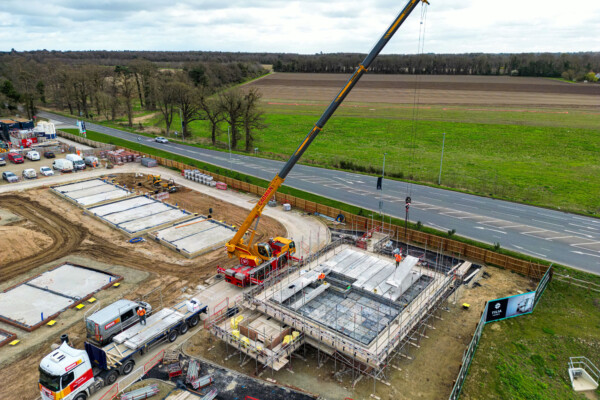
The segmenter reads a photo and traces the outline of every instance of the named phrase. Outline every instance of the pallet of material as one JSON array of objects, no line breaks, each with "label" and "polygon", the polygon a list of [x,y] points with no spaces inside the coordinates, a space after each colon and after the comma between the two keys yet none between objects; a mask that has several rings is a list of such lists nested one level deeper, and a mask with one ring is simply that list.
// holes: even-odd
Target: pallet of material
[{"label": "pallet of material", "polygon": [[137,324],[114,337],[113,342],[117,344],[121,344],[130,349],[134,350],[140,348],[160,334],[162,332],[180,323],[184,318],[183,314],[172,309],[165,308],[149,316],[146,321],[146,325]]},{"label": "pallet of material", "polygon": [[158,384],[154,384],[138,389],[137,389],[127,393],[123,393],[120,398],[122,400],[137,400],[146,399],[159,393]]}]

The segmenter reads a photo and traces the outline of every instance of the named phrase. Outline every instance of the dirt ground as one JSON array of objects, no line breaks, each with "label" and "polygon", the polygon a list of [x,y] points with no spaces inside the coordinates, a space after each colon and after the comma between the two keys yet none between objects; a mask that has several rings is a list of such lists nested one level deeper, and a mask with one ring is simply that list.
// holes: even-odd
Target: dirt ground
[{"label": "dirt ground", "polygon": [[[412,359],[400,357],[392,361],[386,371],[386,380],[390,385],[377,381],[375,395],[383,399],[397,400],[404,399],[440,399],[447,398],[458,373],[463,353],[471,339],[486,301],[492,299],[528,291],[535,287],[535,282],[505,270],[488,267],[489,277],[480,279],[479,286],[470,289],[463,286],[448,299],[447,309],[438,313],[439,319],[433,319],[431,323],[435,329],[428,329],[425,334],[429,337],[419,341],[420,348],[410,347],[408,354]],[[274,373],[273,377],[277,382],[317,393],[330,400],[341,400],[347,397],[354,399],[368,399],[373,392],[373,379],[364,377],[353,390],[351,386],[351,375],[347,373],[337,377],[334,375],[335,365],[330,359],[323,367],[317,368],[317,351],[307,346],[306,360],[293,358],[291,370],[285,369]],[[233,349],[203,331],[189,341],[185,350],[188,354],[198,355],[244,373],[255,374],[255,364],[253,360],[241,367],[239,354],[233,355]],[[267,370],[262,373],[262,378],[271,377],[271,371]],[[464,302],[472,306],[468,311],[462,308]]]},{"label": "dirt ground", "polygon": [[[237,263],[236,259],[228,259],[225,253],[220,249],[191,260],[184,257],[153,241],[131,244],[123,234],[84,214],[81,209],[70,203],[60,199],[44,187],[17,193],[0,194],[0,203],[4,209],[22,217],[23,219],[5,227],[19,233],[18,246],[3,246],[2,260],[9,259],[14,261],[0,263],[0,282],[21,281],[29,277],[37,267],[64,257],[80,257],[148,272],[150,276],[142,284],[132,288],[124,297],[131,299],[144,298],[152,304],[168,306],[176,303],[184,293],[191,294],[197,286],[213,275],[219,265],[231,266]],[[36,383],[38,376],[37,367],[41,358],[49,349],[51,343],[56,343],[61,333],[68,333],[75,346],[82,346],[85,338],[84,323],[76,323],[71,326],[57,329],[51,339],[38,343],[33,347],[28,347],[26,339],[19,346],[22,352],[13,363],[0,368],[0,382],[14,382],[10,385],[0,385],[0,399],[9,399],[15,393],[20,393],[21,399],[33,399],[40,395]],[[187,210],[205,214],[211,206],[214,217],[237,225],[247,214],[247,210],[184,188],[168,200],[173,203],[185,204]],[[261,238],[286,234],[286,228],[277,221],[266,216],[261,219],[257,234]],[[136,181],[135,174],[117,175],[117,182],[130,185]],[[35,239],[48,244],[36,253]],[[23,247],[29,248],[28,252],[21,252]],[[4,357],[0,348],[0,359]]]},{"label": "dirt ground", "polygon": [[[508,105],[553,106],[598,107],[597,97],[600,93],[600,85],[573,84],[541,78],[533,78],[498,76],[428,76],[400,75],[384,75],[366,74],[349,95],[347,101],[366,103],[389,103],[412,104],[414,100],[414,89],[418,84],[420,104]],[[259,89],[263,94],[263,100],[268,101],[276,99],[299,100],[329,100],[338,93],[339,89],[350,77],[346,74],[327,74],[275,73],[247,85]]]}]

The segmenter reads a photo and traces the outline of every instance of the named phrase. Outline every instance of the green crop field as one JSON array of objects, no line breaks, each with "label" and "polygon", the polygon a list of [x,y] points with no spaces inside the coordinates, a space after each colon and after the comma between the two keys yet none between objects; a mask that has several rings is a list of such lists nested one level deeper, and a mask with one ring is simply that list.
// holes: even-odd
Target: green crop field
[{"label": "green crop field", "polygon": [[532,314],[488,324],[485,328],[460,397],[463,400],[488,399],[510,400],[514,399],[547,400],[586,399],[584,395],[576,393],[572,390],[567,370],[569,357],[584,356],[600,365],[600,293],[573,286],[561,281],[553,280],[547,289]]}]

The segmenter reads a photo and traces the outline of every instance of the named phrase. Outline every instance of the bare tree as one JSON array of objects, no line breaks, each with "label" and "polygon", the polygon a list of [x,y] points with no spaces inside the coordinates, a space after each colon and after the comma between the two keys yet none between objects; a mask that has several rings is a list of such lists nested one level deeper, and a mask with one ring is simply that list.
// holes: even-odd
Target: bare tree
[{"label": "bare tree", "polygon": [[239,127],[243,117],[244,107],[244,98],[239,89],[233,89],[220,93],[219,98],[219,107],[223,114],[224,120],[229,123],[231,130],[231,147],[235,149],[240,138]]},{"label": "bare tree", "polygon": [[132,78],[132,74],[129,68],[125,66],[118,66],[114,69],[119,78],[120,90],[126,106],[126,111],[128,119],[128,125],[131,129],[133,126],[133,98],[135,95],[135,86],[134,81]]},{"label": "bare tree", "polygon": [[225,120],[224,111],[220,106],[218,99],[210,97],[208,91],[205,87],[201,86],[198,90],[199,107],[202,114],[202,118],[207,120],[210,125],[212,145],[216,145],[216,137],[219,130],[218,127],[221,122]]},{"label": "bare tree", "polygon": [[198,95],[198,91],[192,86],[179,80],[171,85],[174,91],[175,105],[181,112],[182,124],[182,139],[188,136],[189,130],[189,124],[194,121],[198,120],[200,116],[198,112],[199,108]]},{"label": "bare tree", "polygon": [[264,112],[259,109],[259,101],[262,95],[258,89],[253,88],[244,94],[243,110],[242,111],[242,124],[245,135],[245,149],[247,152],[251,151],[254,139],[252,131],[256,129],[261,129],[265,127],[264,120]]},{"label": "bare tree", "polygon": [[165,122],[166,130],[166,134],[169,135],[171,125],[173,121],[177,98],[176,94],[178,89],[178,84],[168,77],[161,77],[157,83],[157,89],[156,103],[162,115],[162,117]]}]

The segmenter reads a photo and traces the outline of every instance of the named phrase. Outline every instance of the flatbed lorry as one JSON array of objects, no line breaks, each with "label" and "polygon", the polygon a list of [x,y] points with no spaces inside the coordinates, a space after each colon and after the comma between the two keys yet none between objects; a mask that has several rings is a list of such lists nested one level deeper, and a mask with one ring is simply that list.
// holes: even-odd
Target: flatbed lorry
[{"label": "flatbed lorry", "polygon": [[171,342],[175,341],[179,335],[185,334],[191,327],[195,327],[200,321],[200,315],[207,312],[207,306],[203,306],[195,299],[190,299],[182,302],[171,308],[165,308],[147,317],[145,325],[138,324],[115,336],[112,342],[102,347],[86,342],[84,346],[85,350],[75,349],[68,344],[68,339],[65,334],[60,338],[64,341],[60,346],[42,359],[39,368],[40,375],[39,386],[42,400],[85,400],[103,387],[114,384],[120,375],[126,375],[132,372],[135,367],[135,357],[145,352],[152,346],[167,340]]}]

